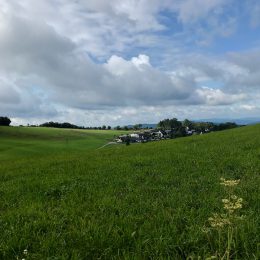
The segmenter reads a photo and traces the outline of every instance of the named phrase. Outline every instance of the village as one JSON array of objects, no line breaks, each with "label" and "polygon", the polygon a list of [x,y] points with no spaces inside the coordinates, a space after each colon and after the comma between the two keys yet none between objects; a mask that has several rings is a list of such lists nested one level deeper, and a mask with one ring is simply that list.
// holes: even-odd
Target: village
[{"label": "village", "polygon": [[158,129],[146,129],[141,131],[137,131],[129,134],[126,134],[118,136],[115,140],[118,143],[143,143],[152,141],[156,141],[170,139],[187,136],[208,133],[211,131],[209,129],[205,129],[205,131],[201,131],[199,132],[194,129],[189,129],[189,127],[185,127],[187,128],[183,128],[181,132],[180,129],[170,129],[166,130]]}]

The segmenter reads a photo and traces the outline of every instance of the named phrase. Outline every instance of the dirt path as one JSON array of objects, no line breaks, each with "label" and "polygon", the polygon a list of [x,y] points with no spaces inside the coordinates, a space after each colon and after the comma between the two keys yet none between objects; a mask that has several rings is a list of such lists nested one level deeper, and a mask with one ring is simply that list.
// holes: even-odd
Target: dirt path
[{"label": "dirt path", "polygon": [[116,145],[118,143],[114,142],[108,142],[108,143],[96,149],[101,149],[107,146],[112,145]]}]

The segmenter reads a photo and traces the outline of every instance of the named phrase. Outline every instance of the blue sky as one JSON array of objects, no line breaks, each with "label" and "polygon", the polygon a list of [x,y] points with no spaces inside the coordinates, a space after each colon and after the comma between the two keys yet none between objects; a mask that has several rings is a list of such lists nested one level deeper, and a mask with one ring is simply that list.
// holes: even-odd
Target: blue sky
[{"label": "blue sky", "polygon": [[37,123],[48,121],[67,121],[82,125],[119,125],[147,122],[156,122],[167,117],[176,117],[182,119],[260,117],[260,2],[256,0],[151,0],[80,0],[76,1],[62,0],[57,1],[9,0],[1,0],[0,8],[0,110],[3,115],[10,116],[14,124]]}]

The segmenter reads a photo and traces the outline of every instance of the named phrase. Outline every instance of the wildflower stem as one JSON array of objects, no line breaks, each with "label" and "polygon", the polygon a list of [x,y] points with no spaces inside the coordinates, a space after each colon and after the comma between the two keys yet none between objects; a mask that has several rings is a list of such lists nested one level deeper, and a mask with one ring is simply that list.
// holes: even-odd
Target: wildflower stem
[{"label": "wildflower stem", "polygon": [[[221,177],[221,185],[225,186],[227,198],[222,199],[223,205],[223,209],[227,212],[223,214],[214,213],[213,216],[208,219],[212,228],[218,231],[218,253],[219,259],[224,260],[231,260],[231,253],[232,247],[236,247],[235,239],[233,242],[233,237],[237,237],[237,230],[235,225],[237,220],[241,218],[237,214],[237,210],[241,209],[242,205],[243,199],[238,197],[234,194],[234,187],[239,184],[240,180],[227,180]],[[222,238],[222,230],[227,236],[226,240]],[[221,250],[222,242],[225,243],[225,249]],[[225,231],[225,227],[227,228]],[[222,254],[223,251],[223,256]]]},{"label": "wildflower stem", "polygon": [[231,232],[231,227],[228,227],[228,236],[227,251],[227,260],[231,259],[230,258],[230,254],[231,242],[232,237]]},{"label": "wildflower stem", "polygon": [[219,253],[221,250],[221,233],[219,232],[221,232],[219,228],[218,231],[218,236],[219,244],[218,242],[219,246]]}]

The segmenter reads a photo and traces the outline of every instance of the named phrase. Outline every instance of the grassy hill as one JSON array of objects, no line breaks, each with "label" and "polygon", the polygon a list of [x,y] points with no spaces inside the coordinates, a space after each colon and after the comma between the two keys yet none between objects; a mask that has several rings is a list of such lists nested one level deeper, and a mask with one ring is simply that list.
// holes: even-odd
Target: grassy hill
[{"label": "grassy hill", "polygon": [[33,127],[0,127],[0,160],[17,159],[28,157],[34,157],[36,158],[48,155],[57,155],[69,153],[73,153],[79,151],[84,151],[100,147],[110,141],[116,136],[125,131],[119,131],[111,130],[107,131],[101,130],[86,130],[64,129]]},{"label": "grassy hill", "polygon": [[[239,214],[245,215],[234,228],[231,254],[233,259],[259,259],[259,218],[260,124],[206,135],[128,146],[122,145],[96,150],[113,136],[114,132],[104,132],[30,128],[0,128],[0,259],[155,259],[196,259],[209,257],[215,255],[224,255],[227,241],[225,227],[218,232],[210,228],[208,218],[215,212],[224,212],[221,199],[227,197],[224,187],[219,184],[220,177],[240,179],[240,183],[234,192],[245,200]],[[28,256],[23,253],[24,249],[28,249]]]}]

